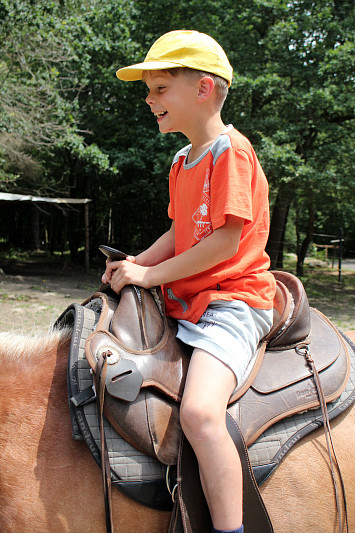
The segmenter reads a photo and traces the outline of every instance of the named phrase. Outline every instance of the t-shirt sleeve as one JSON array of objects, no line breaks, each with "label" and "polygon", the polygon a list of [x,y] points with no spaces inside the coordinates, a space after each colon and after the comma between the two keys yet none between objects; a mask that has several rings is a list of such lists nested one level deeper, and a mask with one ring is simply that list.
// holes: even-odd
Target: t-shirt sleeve
[{"label": "t-shirt sleeve", "polygon": [[211,177],[211,218],[213,229],[223,226],[225,222],[226,215],[233,215],[237,217],[242,218],[249,222],[253,221],[252,204],[252,189],[251,185],[253,170],[253,165],[247,153],[243,150],[237,150],[231,147],[224,151],[218,158],[215,164]]}]

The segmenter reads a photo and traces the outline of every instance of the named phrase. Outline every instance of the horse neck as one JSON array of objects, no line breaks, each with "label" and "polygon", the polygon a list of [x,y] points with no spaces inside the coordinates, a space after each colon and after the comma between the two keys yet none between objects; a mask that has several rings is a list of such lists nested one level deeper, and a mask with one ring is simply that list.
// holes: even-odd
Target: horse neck
[{"label": "horse neck", "polygon": [[[65,376],[65,369],[70,341],[70,333],[66,332],[51,333],[45,336],[37,337],[22,335],[11,333],[0,334],[0,380],[4,387],[4,395],[9,387],[13,385],[15,391],[21,387],[25,393],[27,387],[33,390],[40,384],[39,389],[50,383],[55,382],[57,375],[62,382],[63,370]],[[60,367],[60,372],[55,371]]]}]

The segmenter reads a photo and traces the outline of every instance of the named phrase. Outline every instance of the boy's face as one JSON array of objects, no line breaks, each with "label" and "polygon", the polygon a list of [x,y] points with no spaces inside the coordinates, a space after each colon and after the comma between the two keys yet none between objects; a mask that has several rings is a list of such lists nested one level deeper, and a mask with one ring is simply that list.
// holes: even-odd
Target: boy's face
[{"label": "boy's face", "polygon": [[157,118],[157,122],[161,133],[176,132],[181,132],[187,136],[193,122],[194,112],[196,108],[196,98],[198,94],[198,80],[188,77],[182,73],[172,76],[169,72],[161,71],[148,71],[144,79],[148,87],[149,91],[146,101]]}]

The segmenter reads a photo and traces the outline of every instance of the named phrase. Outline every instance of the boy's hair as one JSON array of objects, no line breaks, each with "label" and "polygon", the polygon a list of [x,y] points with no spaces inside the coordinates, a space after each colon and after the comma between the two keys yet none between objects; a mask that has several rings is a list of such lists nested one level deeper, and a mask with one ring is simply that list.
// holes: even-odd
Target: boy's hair
[{"label": "boy's hair", "polygon": [[180,72],[181,73],[188,76],[194,76],[200,78],[206,76],[212,78],[215,84],[216,103],[220,112],[228,94],[228,89],[229,89],[227,80],[215,74],[199,70],[186,67],[178,67],[174,68],[162,69],[163,72],[167,72],[173,76],[177,76]]}]

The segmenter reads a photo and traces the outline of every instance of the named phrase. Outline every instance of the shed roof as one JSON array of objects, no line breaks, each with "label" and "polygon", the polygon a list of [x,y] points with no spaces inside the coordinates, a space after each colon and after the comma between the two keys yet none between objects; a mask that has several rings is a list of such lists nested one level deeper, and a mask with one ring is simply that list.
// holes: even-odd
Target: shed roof
[{"label": "shed roof", "polygon": [[60,204],[87,204],[93,200],[86,198],[82,199],[72,198],[53,198],[37,196],[29,195],[14,194],[10,193],[4,193],[0,192],[0,201],[9,201],[32,202],[40,202]]}]

